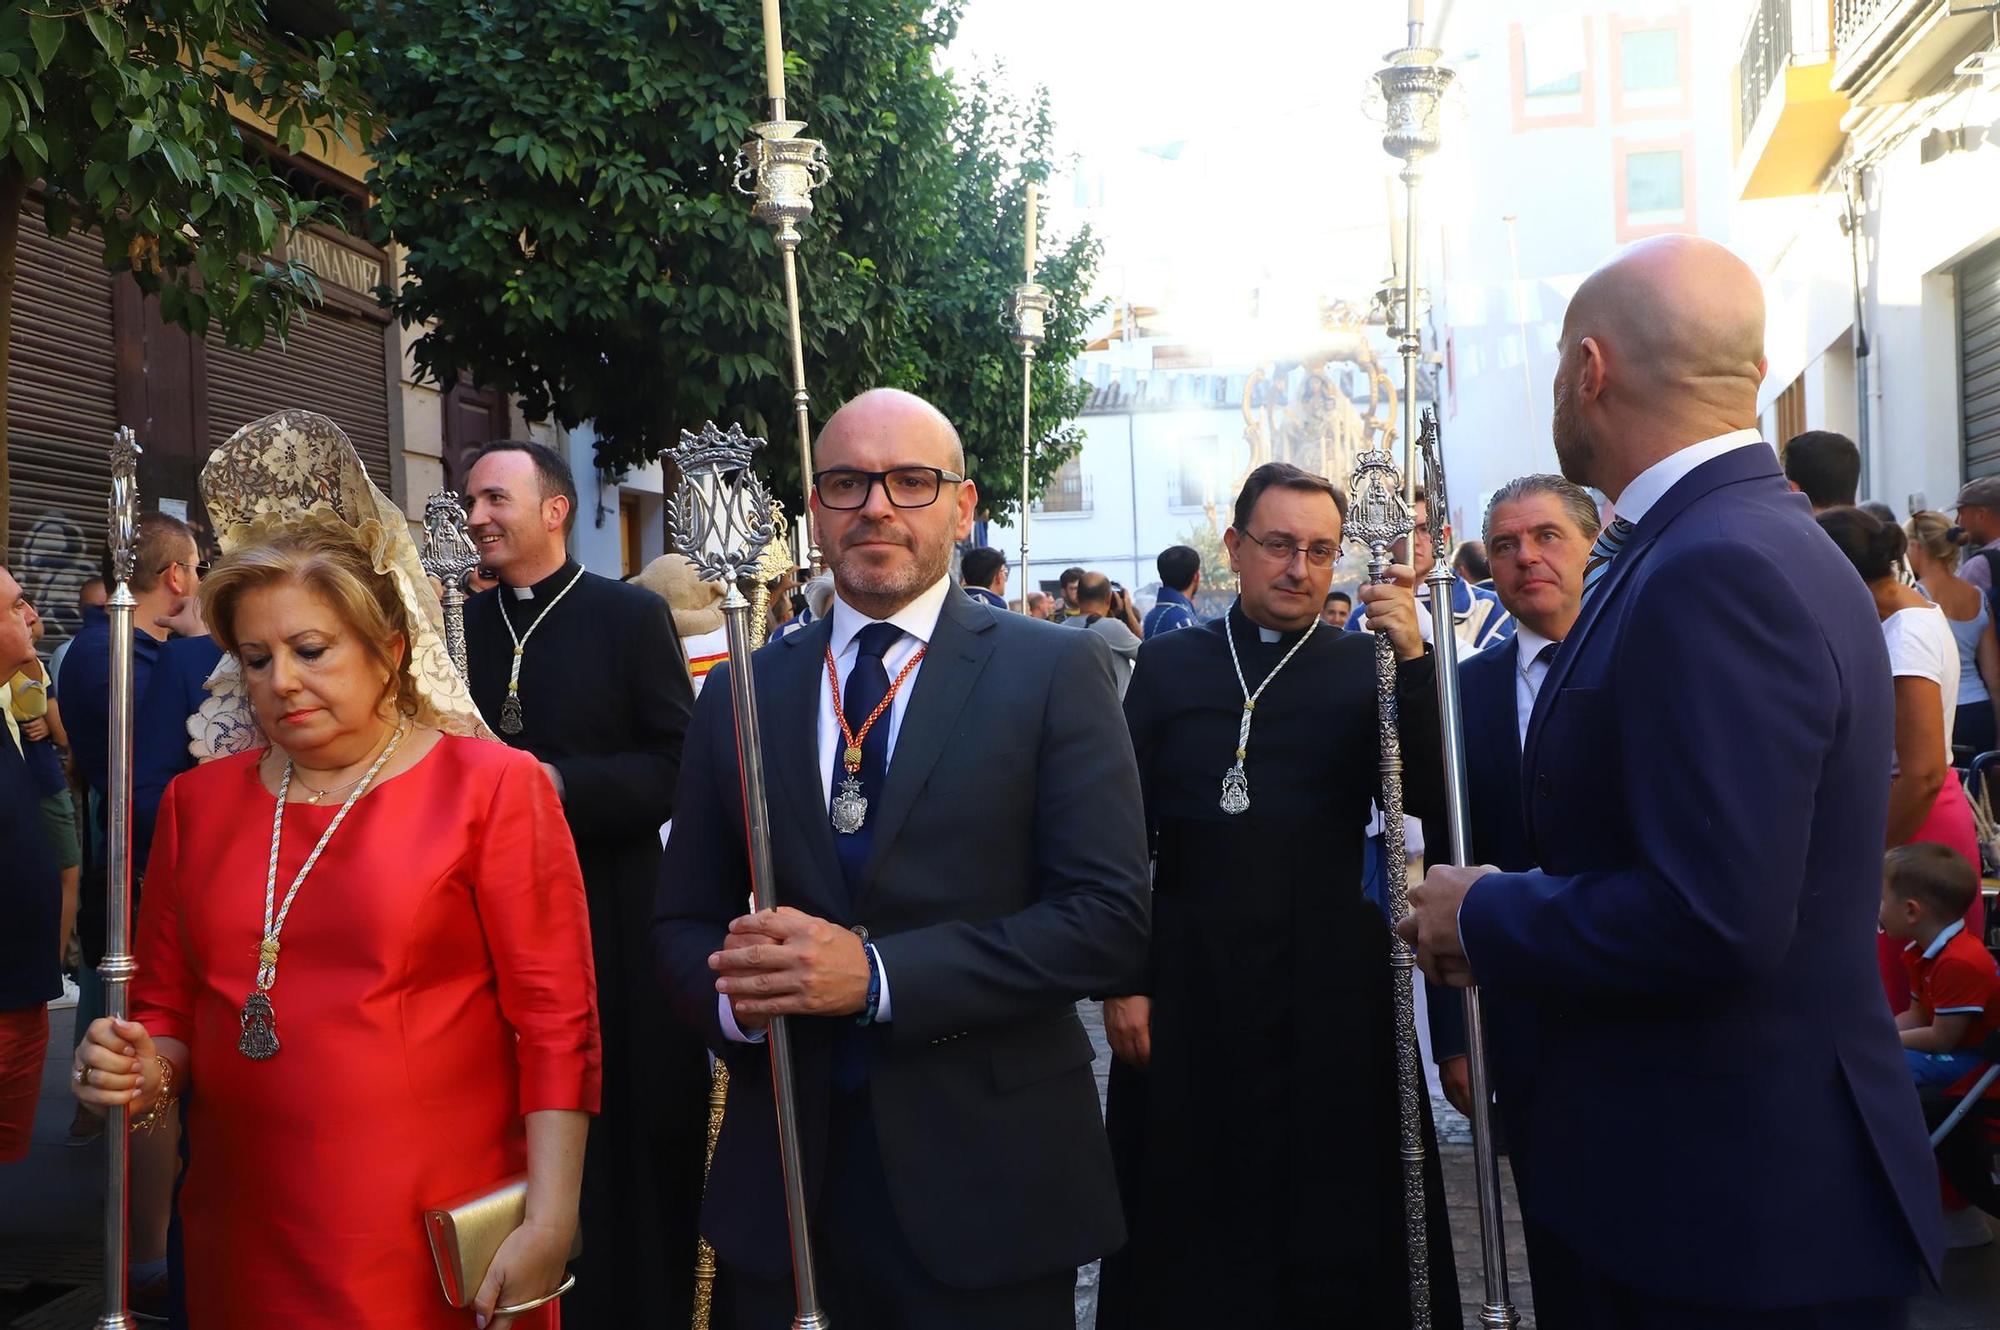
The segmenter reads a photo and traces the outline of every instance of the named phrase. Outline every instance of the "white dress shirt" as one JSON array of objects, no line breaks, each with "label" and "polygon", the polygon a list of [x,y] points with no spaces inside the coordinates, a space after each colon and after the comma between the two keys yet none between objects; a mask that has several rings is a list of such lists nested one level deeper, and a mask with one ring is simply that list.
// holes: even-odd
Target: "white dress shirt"
[{"label": "white dress shirt", "polygon": [[1557,643],[1531,629],[1517,619],[1517,628],[1514,640],[1517,652],[1515,667],[1518,734],[1521,752],[1525,752],[1525,740],[1534,706],[1541,686],[1549,671],[1551,661],[1539,659],[1544,649]]},{"label": "white dress shirt", "polygon": [[[903,630],[903,636],[884,653],[883,662],[892,684],[905,665],[931,641],[951,582],[946,576],[886,620],[874,620],[849,605],[836,593],[832,610],[830,643],[842,696],[859,655],[858,634],[874,622],[888,622]],[[819,672],[817,754],[823,799],[830,812],[834,786],[832,771],[836,754],[845,746],[834,707],[834,698],[823,669]],[[888,752],[885,756],[885,775],[892,760],[902,721],[923,666],[920,660],[895,692],[888,709],[876,723],[887,727]],[[736,1023],[728,995],[718,994],[719,1018],[725,1036],[737,1042],[761,1042],[766,1033],[746,1034]],[[878,954],[875,960],[880,986],[875,1023],[886,1023],[891,1019],[890,978]],[[847,723],[857,730],[867,717],[850,716]]]},{"label": "white dress shirt", "polygon": [[1704,463],[1740,448],[1752,445],[1767,447],[1757,429],[1743,429],[1692,444],[1665,457],[1636,476],[1615,500],[1615,514],[1636,526],[1659,500],[1680,480]]}]

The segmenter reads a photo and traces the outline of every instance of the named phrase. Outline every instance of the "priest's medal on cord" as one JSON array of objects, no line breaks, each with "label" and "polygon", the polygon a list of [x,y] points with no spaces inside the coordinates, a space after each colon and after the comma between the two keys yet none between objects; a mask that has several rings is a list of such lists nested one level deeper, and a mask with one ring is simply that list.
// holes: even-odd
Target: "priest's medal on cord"
[{"label": "priest's medal on cord", "polygon": [[1233,626],[1224,621],[1224,635],[1229,647],[1233,666],[1244,696],[1234,763],[1222,776],[1219,806],[1227,814],[1235,816],[1247,811],[1250,805],[1249,786],[1245,764],[1252,721],[1257,700],[1263,692],[1305,644],[1322,621],[1316,617],[1298,641],[1269,673],[1254,692],[1249,689],[1243,673],[1234,638]]},{"label": "priest's medal on cord", "polygon": [[884,696],[857,731],[850,728],[843,706],[835,658],[829,645],[825,658],[835,717],[843,744],[841,765],[844,775],[832,797],[830,811],[832,824],[838,833],[852,835],[864,825],[869,802],[862,792],[860,780],[864,743],[868,733],[889,708],[903,685],[927,652],[927,645],[919,648],[899,671]]},{"label": "priest's medal on cord", "polygon": [[524,633],[517,632],[507,611],[504,597],[499,604],[500,616],[514,644],[506,695],[502,705],[497,727],[501,732],[511,736],[520,734],[524,729],[523,710],[519,694],[519,680],[526,645],[531,635],[581,579],[586,569],[580,564],[577,573],[536,617]]}]

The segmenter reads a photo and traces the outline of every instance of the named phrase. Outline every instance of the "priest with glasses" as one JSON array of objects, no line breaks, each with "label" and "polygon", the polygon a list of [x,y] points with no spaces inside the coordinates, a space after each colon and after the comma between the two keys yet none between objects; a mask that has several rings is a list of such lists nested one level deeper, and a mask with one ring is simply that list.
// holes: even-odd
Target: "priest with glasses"
[{"label": "priest with glasses", "polygon": [[[1409,1324],[1389,938],[1385,916],[1362,892],[1363,837],[1379,787],[1377,682],[1373,637],[1324,628],[1319,617],[1341,543],[1346,497],[1323,477],[1274,461],[1250,472],[1223,539],[1241,594],[1223,618],[1146,640],[1124,706],[1140,772],[1154,864],[1153,931],[1146,982],[1104,1005],[1114,1054],[1108,1118],[1131,1240],[1104,1268],[1100,1328],[1332,1324],[1395,1328]],[[1395,646],[1407,806],[1419,815],[1443,804],[1433,662],[1421,634],[1409,567],[1392,567],[1394,582],[1360,588],[1372,625]],[[1436,1325],[1458,1325],[1456,1282],[1435,1149],[1426,1119],[1432,1307]]]}]

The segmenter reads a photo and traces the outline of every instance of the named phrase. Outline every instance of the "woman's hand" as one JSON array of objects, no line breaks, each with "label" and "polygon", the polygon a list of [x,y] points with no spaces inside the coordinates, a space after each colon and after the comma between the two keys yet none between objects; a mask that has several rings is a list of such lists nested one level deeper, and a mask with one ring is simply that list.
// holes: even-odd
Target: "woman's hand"
[{"label": "woman's hand", "polygon": [[504,1330],[515,1318],[495,1315],[495,1307],[529,1302],[552,1293],[564,1278],[564,1268],[573,1245],[575,1223],[564,1226],[538,1223],[531,1219],[513,1232],[501,1245],[474,1300],[475,1324],[483,1330]]},{"label": "woman's hand", "polygon": [[1103,1013],[1107,1039],[1115,1055],[1132,1066],[1144,1069],[1150,1061],[1150,1022],[1151,1000],[1149,996],[1135,995],[1106,999],[1103,1003]]},{"label": "woman's hand", "polygon": [[155,1043],[142,1024],[105,1017],[94,1020],[76,1051],[70,1080],[73,1094],[82,1103],[104,1108],[125,1107],[135,1115],[144,1115],[161,1088]]},{"label": "woman's hand", "polygon": [[29,741],[41,742],[50,736],[50,728],[48,722],[44,717],[21,723],[22,734]]}]

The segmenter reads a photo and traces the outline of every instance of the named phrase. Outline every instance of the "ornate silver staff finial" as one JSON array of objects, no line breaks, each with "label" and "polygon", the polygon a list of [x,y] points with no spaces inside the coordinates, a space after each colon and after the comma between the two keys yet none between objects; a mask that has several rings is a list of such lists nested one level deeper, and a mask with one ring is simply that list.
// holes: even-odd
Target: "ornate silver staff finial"
[{"label": "ornate silver staff finial", "polygon": [[1434,406],[1426,406],[1423,410],[1417,448],[1422,469],[1426,494],[1433,497],[1427,505],[1426,529],[1437,556],[1431,573],[1425,580],[1431,583],[1449,583],[1453,576],[1450,568],[1445,534],[1448,524],[1446,478],[1442,454],[1439,421]]},{"label": "ornate silver staff finial", "polygon": [[770,496],[750,465],[754,452],[765,445],[765,439],[745,435],[739,424],[732,424],[725,433],[710,420],[699,435],[682,430],[680,444],[666,452],[681,472],[681,483],[666,508],[678,551],[693,564],[703,580],[726,583],[736,594],[739,583],[755,578],[763,550],[776,533]]},{"label": "ornate silver staff finial", "polygon": [[812,484],[810,394],[807,386],[795,255],[802,238],[798,224],[813,212],[812,192],[830,180],[830,166],[823,142],[799,137],[806,123],[782,118],[782,100],[776,102],[778,118],[751,126],[756,138],[738,150],[735,183],[738,190],[753,197],[752,217],[772,227],[780,251],[787,306],[794,410],[801,478],[801,505],[795,529],[797,564],[819,566],[819,550],[811,535],[809,496]]},{"label": "ornate silver staff finial", "polygon": [[113,563],[114,582],[129,583],[135,570],[138,511],[136,473],[142,450],[131,427],[121,427],[115,433],[110,452],[111,476],[108,540]]},{"label": "ornate silver staff finial", "polygon": [[830,179],[829,159],[822,141],[798,137],[806,122],[788,120],[758,123],[751,128],[757,138],[737,150],[735,184],[739,191],[754,198],[752,218],[778,229],[780,243],[796,243],[801,238],[796,225],[813,212],[811,193]]},{"label": "ornate silver staff finial", "polygon": [[1046,339],[1046,322],[1053,305],[1053,298],[1046,288],[1036,282],[1025,282],[1014,287],[1012,306],[1015,333],[1013,339],[1022,344],[1024,357],[1032,359],[1032,348],[1037,347]]},{"label": "ornate silver staff finial", "polygon": [[463,611],[467,578],[479,565],[479,556],[466,525],[464,508],[458,496],[449,491],[437,491],[426,500],[420,560],[425,571],[440,581],[447,648],[462,678],[469,683]]},{"label": "ornate silver staff finial", "polygon": [[1403,478],[1392,455],[1384,450],[1372,449],[1358,453],[1351,485],[1347,536],[1369,550],[1372,561],[1377,558],[1386,559],[1387,547],[1413,530],[1411,510],[1405,499]]},{"label": "ornate silver staff finial", "polygon": [[1015,288],[1012,304],[1016,340],[1019,345],[1023,366],[1020,517],[1020,595],[1024,613],[1032,586],[1029,571],[1029,534],[1032,491],[1031,469],[1033,448],[1031,425],[1032,375],[1038,347],[1045,340],[1047,319],[1053,304],[1053,296],[1042,286],[1030,279]]}]

